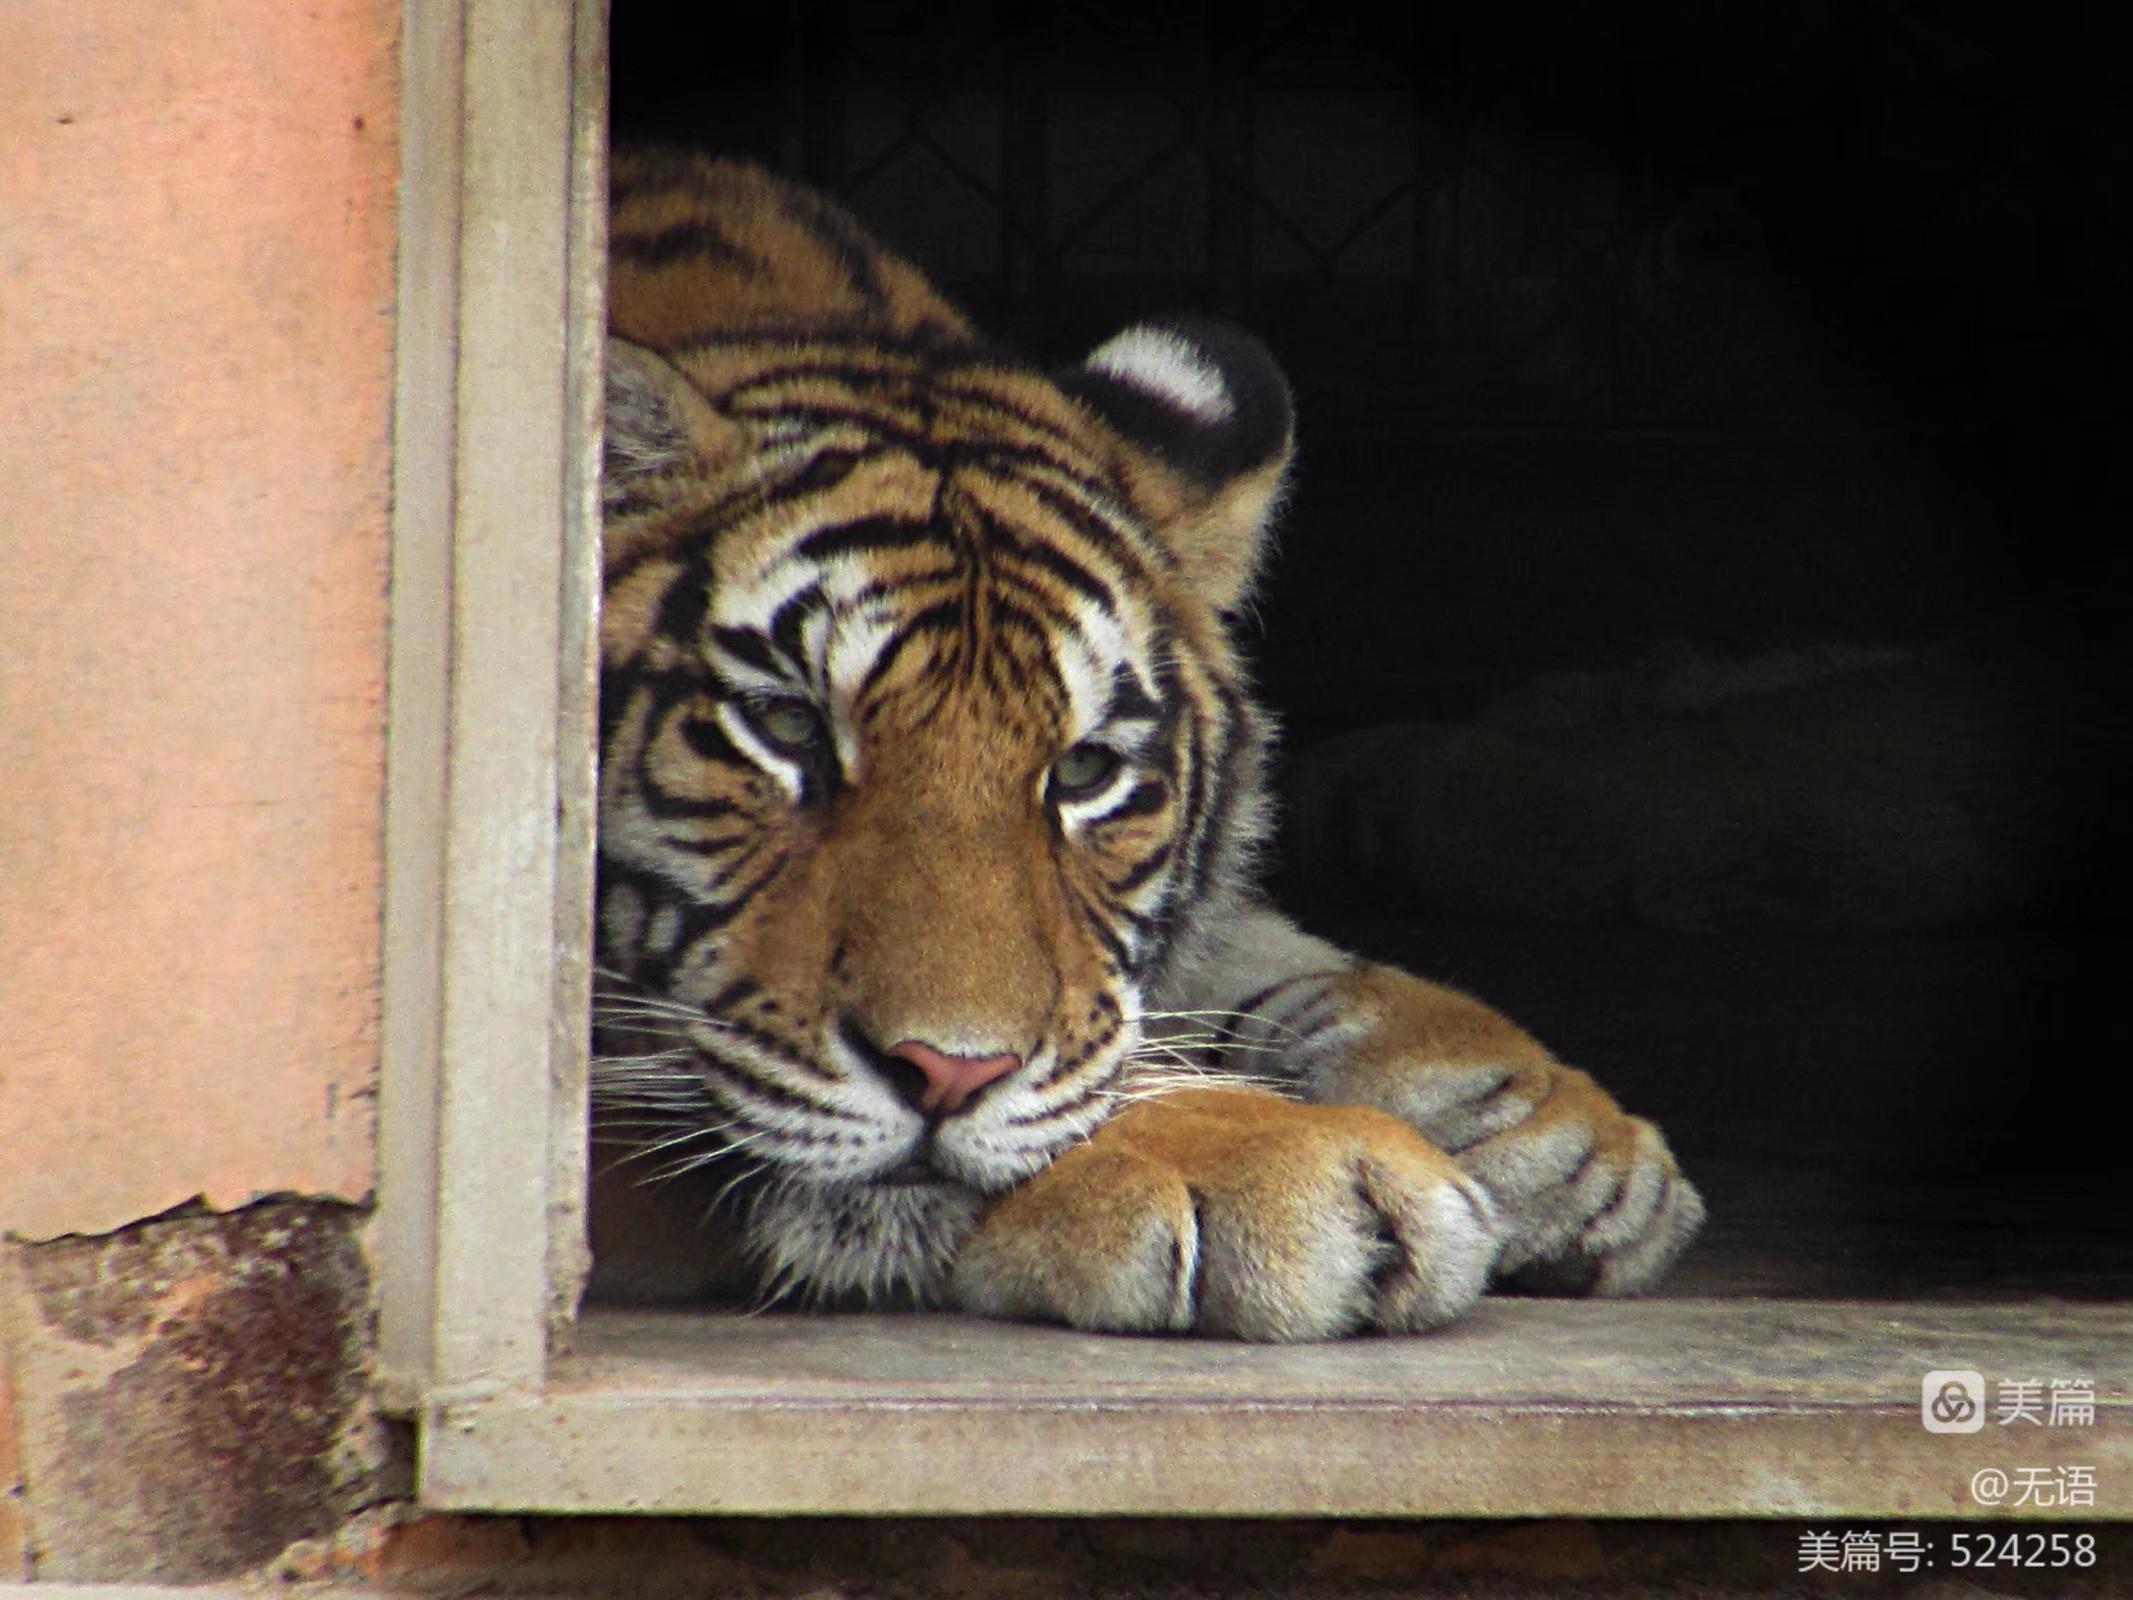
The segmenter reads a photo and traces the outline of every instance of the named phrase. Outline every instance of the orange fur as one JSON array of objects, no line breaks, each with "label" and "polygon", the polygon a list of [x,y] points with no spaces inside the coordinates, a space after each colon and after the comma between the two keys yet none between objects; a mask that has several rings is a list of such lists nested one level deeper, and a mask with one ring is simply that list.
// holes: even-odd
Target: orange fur
[{"label": "orange fur", "polygon": [[1249,1089],[1182,1090],[1122,1111],[1086,1143],[992,1206],[965,1250],[960,1272],[969,1301],[998,1314],[1053,1317],[1095,1327],[1160,1327],[1261,1339],[1325,1338],[1368,1328],[1404,1332],[1447,1320],[1479,1294],[1496,1251],[1490,1202],[1453,1162],[1397,1118],[1366,1107],[1305,1105]]}]

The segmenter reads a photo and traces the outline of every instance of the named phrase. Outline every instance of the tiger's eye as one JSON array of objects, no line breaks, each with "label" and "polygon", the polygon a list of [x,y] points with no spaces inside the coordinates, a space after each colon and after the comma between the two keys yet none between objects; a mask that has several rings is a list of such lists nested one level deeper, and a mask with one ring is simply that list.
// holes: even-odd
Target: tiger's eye
[{"label": "tiger's eye", "polygon": [[784,699],[765,703],[752,708],[750,720],[767,741],[788,753],[801,753],[814,749],[824,741],[825,733],[819,716],[807,702],[796,699]]},{"label": "tiger's eye", "polygon": [[1072,747],[1055,762],[1051,774],[1051,790],[1054,798],[1069,799],[1085,797],[1101,789],[1115,774],[1121,762],[1119,754],[1108,747],[1093,743],[1083,743]]}]

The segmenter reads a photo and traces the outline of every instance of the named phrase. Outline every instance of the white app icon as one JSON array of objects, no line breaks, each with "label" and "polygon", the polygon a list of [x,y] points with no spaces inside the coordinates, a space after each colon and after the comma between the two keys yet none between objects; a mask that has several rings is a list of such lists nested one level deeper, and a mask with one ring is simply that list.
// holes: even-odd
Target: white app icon
[{"label": "white app icon", "polygon": [[1943,1434],[1977,1432],[1984,1426],[1986,1407],[1985,1383],[1980,1373],[1965,1368],[1928,1371],[1921,1382],[1921,1419],[1926,1431]]}]

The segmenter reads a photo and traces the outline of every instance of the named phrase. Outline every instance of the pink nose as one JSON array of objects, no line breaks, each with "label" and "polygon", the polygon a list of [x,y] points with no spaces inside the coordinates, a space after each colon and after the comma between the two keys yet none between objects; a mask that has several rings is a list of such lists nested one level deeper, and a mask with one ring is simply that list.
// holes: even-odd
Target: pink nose
[{"label": "pink nose", "polygon": [[1014,1053],[977,1057],[951,1055],[918,1040],[905,1040],[889,1047],[887,1054],[910,1063],[924,1076],[926,1086],[915,1108],[929,1116],[954,1114],[982,1088],[1011,1072],[1021,1064],[1021,1057]]}]

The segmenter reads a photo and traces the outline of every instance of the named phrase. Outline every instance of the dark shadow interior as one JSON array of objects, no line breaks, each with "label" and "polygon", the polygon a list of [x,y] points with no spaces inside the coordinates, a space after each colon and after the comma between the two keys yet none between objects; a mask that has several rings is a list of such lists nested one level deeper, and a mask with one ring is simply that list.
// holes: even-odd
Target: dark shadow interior
[{"label": "dark shadow interior", "polygon": [[741,9],[615,0],[614,128],[753,156],[840,194],[998,335],[1048,362],[1073,359],[1134,316],[1192,306],[1262,334],[1292,377],[1301,421],[1297,487],[1255,623],[1263,687],[1286,724],[1280,895],[1314,927],[1485,995],[1663,1123],[1715,1202],[1690,1286],[1770,1293],[2125,1295],[2133,1286],[2119,1089],[2133,1051],[2125,988],[2128,799],[2133,771],[2123,470],[2129,279],[2126,88],[2100,5],[1451,3],[1194,5],[785,2]]}]

